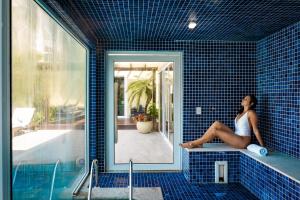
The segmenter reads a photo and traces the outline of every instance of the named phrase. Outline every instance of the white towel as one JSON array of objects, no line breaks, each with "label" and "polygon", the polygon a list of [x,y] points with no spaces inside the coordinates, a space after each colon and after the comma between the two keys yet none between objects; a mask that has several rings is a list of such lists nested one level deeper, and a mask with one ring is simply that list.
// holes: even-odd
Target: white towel
[{"label": "white towel", "polygon": [[268,153],[267,149],[258,145],[255,144],[251,144],[247,146],[247,149],[252,152],[257,154],[258,155],[262,156],[266,156]]}]

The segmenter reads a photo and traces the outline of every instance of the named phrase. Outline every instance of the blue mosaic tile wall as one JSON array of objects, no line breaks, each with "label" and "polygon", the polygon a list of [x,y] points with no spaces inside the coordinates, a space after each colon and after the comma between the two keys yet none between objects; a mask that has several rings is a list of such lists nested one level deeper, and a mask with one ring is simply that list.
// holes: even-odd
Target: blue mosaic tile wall
[{"label": "blue mosaic tile wall", "polygon": [[89,53],[89,104],[89,137],[89,149],[90,163],[91,163],[93,159],[97,158],[96,146],[97,144],[97,116],[97,82],[94,80],[97,80],[96,74],[97,76],[96,57],[96,49],[91,49]]},{"label": "blue mosaic tile wall", "polygon": [[300,22],[297,23],[267,37],[261,40],[257,44],[257,92],[259,104],[258,105],[258,111],[261,121],[260,126],[264,141],[266,142],[267,146],[286,153],[295,157],[300,158],[300,74]]},{"label": "blue mosaic tile wall", "polygon": [[[256,85],[256,44],[252,42],[228,42],[206,41],[183,41],[179,42],[169,41],[140,41],[130,42],[126,41],[120,42],[110,42],[99,42],[97,46],[97,76],[96,74],[97,88],[98,124],[99,128],[97,134],[97,151],[98,159],[102,161],[104,153],[104,128],[104,109],[104,94],[105,79],[104,66],[104,59],[105,51],[111,50],[146,51],[150,50],[165,51],[182,51],[184,56],[183,85],[184,94],[183,101],[183,141],[193,140],[201,136],[215,120],[219,120],[234,129],[234,120],[236,113],[239,108],[241,100],[243,96],[251,93],[255,93]],[[195,115],[195,109],[198,105],[202,107],[202,115]]]},{"label": "blue mosaic tile wall", "polygon": [[300,198],[300,183],[298,183],[281,174],[261,163],[241,153],[240,162],[240,183],[244,186],[254,194],[260,199],[265,200],[274,199],[278,199],[299,200]]},{"label": "blue mosaic tile wall", "polygon": [[[61,8],[70,15],[79,26],[92,37],[91,33],[95,34],[98,38],[105,41],[128,40],[132,41],[139,40],[145,41],[150,40],[215,40],[238,41],[256,41],[287,26],[300,20],[300,1],[294,0],[286,1],[262,0],[264,1],[250,0],[165,0],[148,1],[134,0],[115,0],[111,1],[103,0],[78,0],[74,1],[56,0],[45,0],[56,7]],[[194,21],[198,23],[193,31],[188,28],[189,21]]]},{"label": "blue mosaic tile wall", "polygon": [[[239,182],[240,172],[239,166],[240,164],[240,152],[189,152],[189,163],[183,163],[185,166],[183,170],[184,175],[190,183],[196,184],[203,183],[215,183],[215,161],[228,161],[228,182],[230,183]],[[182,161],[186,162],[187,160]]]},{"label": "blue mosaic tile wall", "polygon": [[90,86],[89,90],[90,94],[89,93],[90,103],[90,116],[89,120],[90,124],[89,134],[90,144],[89,148],[90,154],[90,163],[94,159],[98,159],[99,163],[98,162],[99,171],[105,171],[105,156],[104,152],[105,144],[105,124],[104,120],[105,120],[104,116],[105,110],[104,104],[105,104],[104,100],[105,90],[105,77],[99,77],[99,75],[104,76],[105,72],[104,68],[98,66],[103,66],[104,61],[104,57],[99,56],[99,49],[93,50],[91,59],[94,65],[90,65]]}]

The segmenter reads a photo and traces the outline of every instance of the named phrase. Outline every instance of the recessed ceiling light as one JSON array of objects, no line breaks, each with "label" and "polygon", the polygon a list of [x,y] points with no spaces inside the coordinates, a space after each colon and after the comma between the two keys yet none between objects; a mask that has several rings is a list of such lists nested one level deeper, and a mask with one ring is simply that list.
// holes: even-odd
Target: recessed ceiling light
[{"label": "recessed ceiling light", "polygon": [[189,29],[194,29],[196,26],[197,25],[196,22],[191,21],[191,23],[190,21],[188,25]]}]

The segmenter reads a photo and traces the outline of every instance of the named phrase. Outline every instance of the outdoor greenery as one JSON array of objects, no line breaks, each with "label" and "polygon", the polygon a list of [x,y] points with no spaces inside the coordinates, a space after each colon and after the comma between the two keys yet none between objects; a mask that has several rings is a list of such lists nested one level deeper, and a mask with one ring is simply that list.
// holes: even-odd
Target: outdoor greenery
[{"label": "outdoor greenery", "polygon": [[149,121],[154,121],[157,117],[158,119],[159,112],[157,108],[156,109],[156,105],[155,103],[151,103],[148,108],[147,112],[143,114],[139,114],[133,117],[133,120],[136,121],[142,122]]},{"label": "outdoor greenery", "polygon": [[151,101],[153,97],[153,78],[149,78],[151,79],[139,80],[137,80],[132,82],[128,85],[127,92],[129,93],[129,97],[128,100],[130,108],[132,108],[132,106],[133,102],[134,102],[137,109],[139,109],[140,104],[141,106],[141,101],[144,96],[146,98],[145,107],[145,111],[147,111],[148,106]]},{"label": "outdoor greenery", "polygon": [[[38,129],[38,128],[48,124],[59,124],[62,120],[72,123],[72,119],[81,119],[82,111],[81,113],[77,110],[85,106],[85,80],[87,55],[86,49],[79,43],[41,9],[33,1],[14,0],[14,12],[12,16],[12,47],[12,110],[19,108],[34,108],[34,114],[31,120],[31,125]],[[61,107],[65,109],[63,114]],[[54,35],[48,33],[55,33]]]},{"label": "outdoor greenery", "polygon": [[157,108],[155,103],[151,103],[148,108],[147,113],[150,117],[151,116],[152,119],[154,119],[158,118],[159,112],[159,110]]}]

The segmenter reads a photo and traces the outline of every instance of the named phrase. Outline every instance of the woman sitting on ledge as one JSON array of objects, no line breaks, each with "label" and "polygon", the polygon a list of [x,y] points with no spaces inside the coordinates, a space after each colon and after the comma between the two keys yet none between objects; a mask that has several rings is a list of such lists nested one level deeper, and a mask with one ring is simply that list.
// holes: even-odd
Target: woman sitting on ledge
[{"label": "woman sitting on ledge", "polygon": [[255,109],[257,102],[257,98],[253,95],[248,95],[243,98],[241,104],[241,108],[237,115],[235,119],[235,132],[227,126],[219,121],[215,121],[209,128],[202,137],[196,140],[180,144],[181,147],[186,148],[193,148],[202,147],[203,144],[208,142],[212,140],[216,137],[220,139],[224,142],[235,148],[239,148],[241,149],[245,148],[250,144],[251,140],[251,131],[253,131],[260,145],[264,146],[260,133],[257,126],[258,122],[258,119],[256,114]]}]

